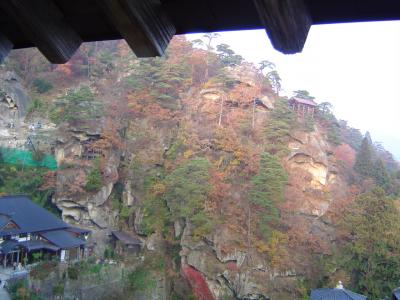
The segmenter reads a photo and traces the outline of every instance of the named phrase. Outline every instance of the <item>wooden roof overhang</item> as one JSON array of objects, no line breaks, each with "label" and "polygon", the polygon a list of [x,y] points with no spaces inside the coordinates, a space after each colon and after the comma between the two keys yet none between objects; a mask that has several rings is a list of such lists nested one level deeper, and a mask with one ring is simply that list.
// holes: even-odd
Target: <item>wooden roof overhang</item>
[{"label": "wooden roof overhang", "polygon": [[300,52],[304,45],[310,26],[316,24],[369,21],[400,20],[400,1],[395,0],[229,0],[60,0],[0,0],[0,62],[13,49],[29,47],[36,47],[53,63],[66,63],[83,42],[124,38],[138,57],[146,57],[162,55],[173,35],[200,32],[258,29],[265,28],[274,47],[281,52],[288,54]]}]

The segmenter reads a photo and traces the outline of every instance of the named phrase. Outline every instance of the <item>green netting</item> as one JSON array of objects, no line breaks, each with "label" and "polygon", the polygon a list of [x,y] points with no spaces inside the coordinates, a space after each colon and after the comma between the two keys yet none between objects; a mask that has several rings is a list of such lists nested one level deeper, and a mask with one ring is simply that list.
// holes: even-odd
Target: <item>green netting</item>
[{"label": "green netting", "polygon": [[0,148],[0,153],[1,151],[3,162],[10,164],[16,164],[33,167],[43,167],[54,170],[57,169],[57,164],[55,159],[53,155],[47,154],[44,155],[42,160],[38,161],[35,161],[32,156],[32,152],[13,148]]}]

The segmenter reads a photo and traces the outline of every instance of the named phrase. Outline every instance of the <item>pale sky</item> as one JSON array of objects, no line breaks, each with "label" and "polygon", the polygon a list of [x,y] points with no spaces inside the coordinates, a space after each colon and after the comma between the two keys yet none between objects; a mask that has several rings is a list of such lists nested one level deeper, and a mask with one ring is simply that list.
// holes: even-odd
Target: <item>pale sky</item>
[{"label": "pale sky", "polygon": [[[315,97],[317,102],[327,101],[333,103],[335,115],[340,119],[347,120],[351,126],[360,129],[363,133],[369,130],[374,141],[382,142],[385,147],[400,160],[400,92],[400,22],[374,22],[327,25],[314,25],[310,30],[307,41],[302,53],[293,55],[284,55],[274,50],[264,30],[228,32],[220,33],[220,37],[215,41],[214,46],[221,43],[229,44],[234,51],[243,56],[246,60],[257,63],[263,60],[269,60],[276,64],[276,68],[282,79],[282,87],[289,96],[293,90],[304,89],[309,91]],[[201,38],[202,34],[188,35],[189,40]]]}]

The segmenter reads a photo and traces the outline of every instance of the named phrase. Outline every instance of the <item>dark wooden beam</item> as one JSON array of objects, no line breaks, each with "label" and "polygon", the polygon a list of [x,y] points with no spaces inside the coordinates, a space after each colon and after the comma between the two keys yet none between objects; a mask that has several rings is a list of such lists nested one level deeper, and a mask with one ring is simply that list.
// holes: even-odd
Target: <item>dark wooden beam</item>
[{"label": "dark wooden beam", "polygon": [[13,43],[7,39],[8,38],[1,33],[0,34],[0,63],[2,62],[11,50],[13,47]]},{"label": "dark wooden beam", "polygon": [[253,0],[259,15],[274,48],[286,54],[294,54],[302,51],[310,28],[312,24],[312,19],[306,5],[303,0]]},{"label": "dark wooden beam", "polygon": [[100,0],[105,12],[108,16],[115,27],[125,39],[135,54],[139,57],[146,57],[159,56],[163,55],[165,50],[176,31],[174,25],[170,21],[162,9],[160,1],[156,0]]},{"label": "dark wooden beam", "polygon": [[64,16],[52,0],[1,0],[0,7],[11,16],[18,25],[22,31],[51,63],[64,63],[68,61],[79,47],[82,41],[78,34],[73,30],[71,26],[64,21]]}]

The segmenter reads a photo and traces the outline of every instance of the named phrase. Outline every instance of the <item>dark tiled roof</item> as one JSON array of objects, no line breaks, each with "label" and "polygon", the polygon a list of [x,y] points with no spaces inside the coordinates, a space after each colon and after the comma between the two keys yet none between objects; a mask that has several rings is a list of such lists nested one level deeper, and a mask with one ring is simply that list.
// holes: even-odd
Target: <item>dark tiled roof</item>
[{"label": "dark tiled roof", "polygon": [[4,227],[10,220],[11,219],[7,216],[2,214],[0,214],[0,228]]},{"label": "dark tiled roof", "polygon": [[310,300],[365,300],[368,298],[367,297],[350,291],[345,289],[333,288],[320,288],[322,289],[317,289],[312,291],[311,293]]},{"label": "dark tiled roof", "polygon": [[127,233],[119,231],[112,231],[112,235],[117,239],[121,241],[126,245],[140,245],[143,243],[139,239]]},{"label": "dark tiled roof", "polygon": [[19,245],[23,246],[24,248],[28,250],[28,252],[31,251],[43,249],[47,250],[54,251],[54,252],[60,250],[60,248],[49,243],[45,241],[41,240],[28,240],[30,241],[19,242]]},{"label": "dark tiled roof", "polygon": [[86,243],[84,240],[74,237],[73,234],[65,230],[56,230],[54,231],[50,231],[42,233],[40,235],[51,243],[57,246],[62,249],[67,249],[77,247],[85,244]]},{"label": "dark tiled roof", "polygon": [[313,106],[317,106],[317,103],[315,102],[311,99],[305,99],[297,97],[293,97],[289,100],[292,101],[308,105]]},{"label": "dark tiled roof", "polygon": [[397,297],[394,299],[400,300],[400,288],[395,288],[397,289],[393,290],[393,296]]},{"label": "dark tiled roof", "polygon": [[71,232],[77,234],[87,234],[91,232],[90,230],[80,228],[76,227],[72,227],[72,226],[65,229],[69,232]]},{"label": "dark tiled roof", "polygon": [[11,251],[15,249],[15,248],[18,244],[18,241],[14,240],[6,240],[0,244],[0,249],[3,254],[7,254]]},{"label": "dark tiled roof", "polygon": [[47,250],[54,251],[54,252],[59,250],[60,248],[47,242],[48,241],[40,240],[31,240],[27,241],[19,242],[16,240],[6,240],[0,244],[0,250],[2,254],[7,254],[11,251],[17,249],[15,248],[21,247],[25,248],[29,252],[35,250],[45,249]]},{"label": "dark tiled roof", "polygon": [[45,209],[37,205],[25,196],[5,196],[0,198],[0,215],[8,216],[19,228],[17,229],[8,229],[0,231],[0,236],[23,233],[44,231],[65,228],[70,226]]}]

